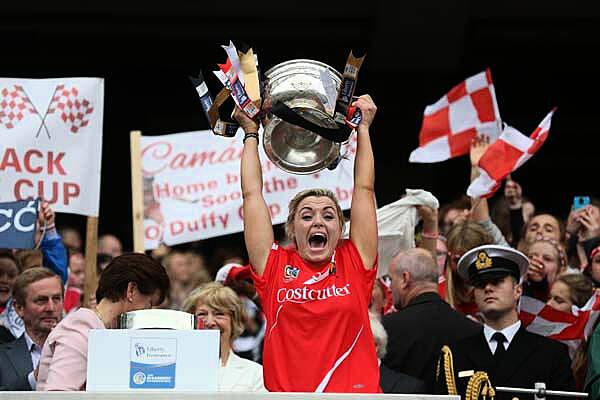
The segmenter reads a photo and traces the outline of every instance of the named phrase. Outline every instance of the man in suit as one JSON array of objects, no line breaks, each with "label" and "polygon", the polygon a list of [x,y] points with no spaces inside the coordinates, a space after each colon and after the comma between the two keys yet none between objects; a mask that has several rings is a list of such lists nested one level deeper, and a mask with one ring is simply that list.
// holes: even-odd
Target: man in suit
[{"label": "man in suit", "polygon": [[380,369],[380,385],[383,393],[398,393],[403,394],[422,393],[426,393],[425,385],[423,381],[405,374],[396,372],[388,368],[380,361],[385,357],[387,350],[388,336],[382,324],[379,319],[379,315],[370,312],[369,316],[371,329],[375,343],[376,351]]},{"label": "man in suit", "polygon": [[60,277],[49,269],[41,267],[35,267],[25,271],[17,277],[13,290],[16,311],[24,322],[25,331],[23,335],[13,342],[0,345],[0,390],[35,390],[35,381],[34,372],[41,356],[41,351],[45,341],[51,331],[61,319],[63,304],[63,287]]},{"label": "man in suit", "polygon": [[440,350],[442,346],[463,337],[473,335],[481,330],[481,325],[469,319],[452,309],[438,294],[438,266],[430,253],[423,249],[415,248],[400,253],[390,262],[389,271],[392,281],[391,286],[394,302],[399,311],[384,316],[383,323],[389,337],[387,354],[382,363],[394,371],[415,377],[425,382],[426,393],[432,393],[434,388],[435,368]]},{"label": "man in suit", "polygon": [[[458,272],[474,286],[475,301],[484,321],[484,327],[481,332],[458,341],[449,346],[450,354],[446,349],[440,360],[440,368],[437,375],[436,392],[441,393],[449,393],[456,387],[457,394],[465,397],[469,381],[473,384],[480,380],[480,385],[472,385],[474,394],[480,392],[487,383],[489,396],[489,386],[519,387],[533,389],[536,382],[544,382],[549,390],[573,391],[575,387],[567,347],[563,344],[527,331],[522,327],[518,317],[517,306],[522,293],[521,279],[526,274],[529,262],[526,256],[511,248],[493,245],[485,245],[473,249],[463,255],[458,263]],[[515,393],[497,392],[496,399],[512,399]]]}]

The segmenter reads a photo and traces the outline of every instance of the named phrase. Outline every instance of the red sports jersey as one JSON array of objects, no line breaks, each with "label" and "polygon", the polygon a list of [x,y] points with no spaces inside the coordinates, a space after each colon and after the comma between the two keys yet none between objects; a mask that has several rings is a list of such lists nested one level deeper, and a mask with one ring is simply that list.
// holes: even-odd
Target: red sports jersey
[{"label": "red sports jersey", "polygon": [[265,387],[270,391],[321,392],[359,392],[380,393],[378,363],[368,315],[368,309],[376,268],[365,270],[356,247],[347,239],[336,250],[332,261],[316,269],[308,266],[294,249],[285,249],[275,243],[270,252],[262,278],[253,273],[254,282],[261,299],[267,323],[264,345],[263,363]]}]

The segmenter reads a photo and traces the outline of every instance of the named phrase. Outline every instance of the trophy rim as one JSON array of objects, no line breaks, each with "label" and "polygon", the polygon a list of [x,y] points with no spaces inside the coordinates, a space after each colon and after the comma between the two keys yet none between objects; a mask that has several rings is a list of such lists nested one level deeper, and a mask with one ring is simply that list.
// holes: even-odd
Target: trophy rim
[{"label": "trophy rim", "polygon": [[283,62],[275,65],[265,72],[265,77],[268,79],[272,78],[275,73],[287,67],[295,64],[309,66],[311,65],[320,67],[325,69],[333,73],[337,78],[342,79],[342,74],[337,70],[333,67],[325,63],[316,60],[308,59],[304,59],[294,59]]},{"label": "trophy rim", "polygon": [[145,309],[126,312],[119,315],[116,321],[116,329],[164,329],[187,330],[193,330],[198,329],[197,317],[193,314],[178,310],[160,309]]}]

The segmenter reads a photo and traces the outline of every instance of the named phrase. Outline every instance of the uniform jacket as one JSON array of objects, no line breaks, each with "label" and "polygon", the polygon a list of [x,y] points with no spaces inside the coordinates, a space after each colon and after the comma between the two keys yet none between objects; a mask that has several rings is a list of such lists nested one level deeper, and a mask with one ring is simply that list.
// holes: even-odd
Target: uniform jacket
[{"label": "uniform jacket", "polygon": [[[522,326],[515,335],[502,359],[496,360],[493,355],[482,331],[476,335],[461,340],[450,346],[452,353],[454,373],[458,394],[464,398],[470,376],[459,377],[459,375],[469,375],[469,371],[483,371],[487,373],[493,387],[500,386],[527,388],[533,389],[536,382],[545,382],[547,390],[575,391],[575,383],[570,367],[571,361],[568,354],[567,346],[561,343],[527,331]],[[436,382],[436,393],[448,394],[442,360],[440,373]],[[522,396],[511,393],[502,393],[496,392],[496,400],[509,399]]]}]

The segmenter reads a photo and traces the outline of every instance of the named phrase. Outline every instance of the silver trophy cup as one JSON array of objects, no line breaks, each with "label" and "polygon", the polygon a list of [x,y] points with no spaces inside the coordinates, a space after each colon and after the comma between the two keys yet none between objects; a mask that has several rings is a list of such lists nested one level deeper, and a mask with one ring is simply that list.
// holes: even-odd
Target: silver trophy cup
[{"label": "silver trophy cup", "polygon": [[149,309],[143,310],[133,311],[121,314],[117,319],[116,324],[116,329],[164,329],[187,330],[194,330],[199,328],[197,317],[193,314],[180,311],[164,309]]},{"label": "silver trophy cup", "polygon": [[[279,64],[266,71],[265,76],[267,81],[263,96],[264,105],[282,102],[305,119],[322,127],[335,129],[337,126],[333,119],[336,98],[341,84],[341,74],[331,67],[321,62],[304,59],[296,59]],[[263,122],[264,131],[263,142],[264,150],[271,161],[280,168],[293,174],[308,174],[320,171],[339,160],[341,144],[326,139],[313,132],[299,126],[287,122],[269,112],[267,107]]]}]

